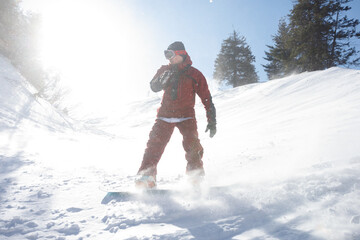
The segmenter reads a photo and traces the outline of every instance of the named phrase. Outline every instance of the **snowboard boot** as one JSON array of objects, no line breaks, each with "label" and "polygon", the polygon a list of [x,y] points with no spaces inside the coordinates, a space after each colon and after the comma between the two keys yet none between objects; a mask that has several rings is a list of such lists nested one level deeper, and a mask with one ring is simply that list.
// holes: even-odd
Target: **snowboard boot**
[{"label": "snowboard boot", "polygon": [[192,186],[196,188],[201,186],[200,185],[203,183],[204,177],[204,172],[201,168],[200,170],[196,170],[190,171],[187,172],[187,177],[188,183]]},{"label": "snowboard boot", "polygon": [[155,177],[151,176],[142,175],[139,179],[135,180],[135,186],[139,189],[151,189],[156,187],[156,181]]},{"label": "snowboard boot", "polygon": [[188,183],[192,186],[196,188],[201,186],[202,183],[204,179],[204,176],[189,176],[188,179]]}]

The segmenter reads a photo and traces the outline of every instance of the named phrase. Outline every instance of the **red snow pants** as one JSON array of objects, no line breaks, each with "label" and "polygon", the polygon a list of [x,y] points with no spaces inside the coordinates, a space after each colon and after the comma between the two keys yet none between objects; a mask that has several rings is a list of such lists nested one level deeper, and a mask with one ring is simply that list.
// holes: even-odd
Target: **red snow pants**
[{"label": "red snow pants", "polygon": [[144,175],[150,175],[156,177],[157,171],[157,165],[164,151],[166,146],[170,139],[175,127],[178,128],[183,137],[183,147],[185,151],[185,157],[187,161],[186,173],[188,174],[195,173],[200,175],[204,175],[202,156],[203,158],[203,149],[198,138],[197,123],[195,119],[191,119],[187,120],[177,123],[170,123],[157,119],[150,133],[149,138],[141,166],[137,174]]}]

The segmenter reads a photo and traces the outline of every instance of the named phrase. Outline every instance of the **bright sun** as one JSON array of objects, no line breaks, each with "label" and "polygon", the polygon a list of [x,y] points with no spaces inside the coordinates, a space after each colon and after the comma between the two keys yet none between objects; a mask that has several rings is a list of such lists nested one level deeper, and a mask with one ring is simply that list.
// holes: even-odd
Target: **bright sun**
[{"label": "bright sun", "polygon": [[[99,104],[99,98],[126,97],[127,91],[123,90],[124,79],[130,81],[136,71],[137,62],[134,57],[144,53],[147,49],[142,49],[143,30],[138,25],[128,9],[124,6],[115,5],[117,1],[83,0],[72,1],[66,0],[60,1],[43,1],[42,13],[43,21],[41,43],[43,66],[59,70],[63,78],[79,98],[86,101],[90,101],[93,105]],[[97,102],[93,97],[96,96]]]}]

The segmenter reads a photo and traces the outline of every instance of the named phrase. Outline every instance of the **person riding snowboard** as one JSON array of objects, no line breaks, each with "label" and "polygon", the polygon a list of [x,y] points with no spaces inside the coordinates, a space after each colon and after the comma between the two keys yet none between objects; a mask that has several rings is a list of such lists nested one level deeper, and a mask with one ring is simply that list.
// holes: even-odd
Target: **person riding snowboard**
[{"label": "person riding snowboard", "polygon": [[171,44],[164,52],[165,56],[169,61],[169,65],[162,65],[149,84],[153,92],[157,92],[164,90],[161,106],[158,110],[157,118],[150,133],[142,163],[137,173],[139,176],[135,183],[137,187],[148,188],[152,188],[156,186],[157,165],[176,126],[178,128],[183,137],[183,146],[186,153],[185,157],[187,161],[186,173],[189,177],[191,181],[200,181],[205,174],[202,161],[203,153],[203,148],[198,137],[197,124],[194,107],[196,94],[200,97],[206,111],[208,124],[205,132],[210,131],[210,137],[214,136],[216,132],[216,112],[208,86],[206,79],[201,72],[192,66],[192,62],[182,42],[177,41]]}]

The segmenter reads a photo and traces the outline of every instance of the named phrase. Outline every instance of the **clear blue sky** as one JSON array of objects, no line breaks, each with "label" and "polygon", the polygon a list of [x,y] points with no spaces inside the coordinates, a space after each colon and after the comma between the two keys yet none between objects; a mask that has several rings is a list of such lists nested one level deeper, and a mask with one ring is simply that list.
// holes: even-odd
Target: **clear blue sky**
[{"label": "clear blue sky", "polygon": [[[123,1],[119,6],[127,8],[132,14],[136,15],[141,26],[149,32],[151,41],[144,40],[144,44],[152,43],[148,47],[152,49],[152,55],[163,54],[162,50],[166,48],[171,42],[179,40],[183,41],[185,46],[192,58],[194,66],[203,72],[206,77],[212,77],[216,57],[220,50],[222,41],[226,38],[235,30],[245,37],[256,59],[255,67],[262,82],[268,79],[261,65],[268,63],[262,58],[265,56],[264,51],[268,50],[267,45],[272,45],[272,35],[276,34],[278,27],[278,23],[281,18],[287,16],[292,8],[293,4],[293,0],[214,0],[211,2],[207,0],[153,0],[149,1],[141,0],[132,0],[130,1]],[[360,19],[360,1],[356,0],[350,4],[353,8],[348,15],[355,18]]]}]

